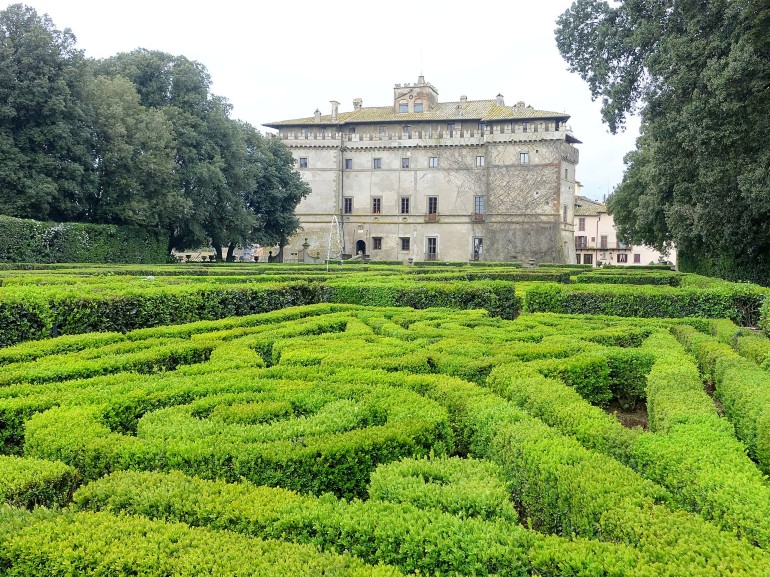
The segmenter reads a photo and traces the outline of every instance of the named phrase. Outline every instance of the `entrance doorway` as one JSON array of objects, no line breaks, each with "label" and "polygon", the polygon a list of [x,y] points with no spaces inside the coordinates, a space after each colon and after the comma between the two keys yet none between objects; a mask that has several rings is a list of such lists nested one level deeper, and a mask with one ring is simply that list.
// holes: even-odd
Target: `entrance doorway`
[{"label": "entrance doorway", "polygon": [[356,243],[356,255],[360,254],[365,256],[366,252],[366,245],[365,241],[359,239]]}]

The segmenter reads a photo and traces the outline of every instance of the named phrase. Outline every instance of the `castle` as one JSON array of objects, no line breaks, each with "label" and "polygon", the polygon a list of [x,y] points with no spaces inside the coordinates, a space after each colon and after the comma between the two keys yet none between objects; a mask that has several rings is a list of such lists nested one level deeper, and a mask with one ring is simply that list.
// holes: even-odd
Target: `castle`
[{"label": "castle", "polygon": [[323,115],[318,109],[311,117],[268,123],[293,153],[299,171],[312,188],[312,193],[299,204],[296,211],[304,229],[284,247],[284,259],[310,261],[340,252],[377,260],[400,261],[416,260],[574,262],[573,213],[579,142],[567,127],[568,114],[539,110],[520,102],[506,107],[502,94],[491,100],[469,100],[463,95],[458,101],[439,102],[437,89],[420,76],[417,83],[395,84],[391,106],[364,107],[361,99],[354,99],[352,112],[340,112],[338,101],[331,101],[331,114]]}]

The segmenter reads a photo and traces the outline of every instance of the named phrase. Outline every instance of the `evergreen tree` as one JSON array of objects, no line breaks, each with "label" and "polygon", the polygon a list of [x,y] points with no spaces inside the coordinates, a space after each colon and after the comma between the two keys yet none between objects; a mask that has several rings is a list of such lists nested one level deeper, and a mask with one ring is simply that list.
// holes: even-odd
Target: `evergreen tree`
[{"label": "evergreen tree", "polygon": [[691,0],[625,0],[611,5],[601,0],[578,0],[558,19],[557,43],[570,68],[586,80],[595,99],[601,97],[603,118],[612,132],[622,128],[627,114],[639,110],[642,120],[642,134],[635,150],[626,157],[627,169],[624,179],[607,201],[619,231],[626,240],[661,247],[672,242],[678,246],[682,267],[734,278],[770,283],[770,150],[764,142],[770,129],[770,52],[768,2],[757,0],[716,0],[708,3]]}]

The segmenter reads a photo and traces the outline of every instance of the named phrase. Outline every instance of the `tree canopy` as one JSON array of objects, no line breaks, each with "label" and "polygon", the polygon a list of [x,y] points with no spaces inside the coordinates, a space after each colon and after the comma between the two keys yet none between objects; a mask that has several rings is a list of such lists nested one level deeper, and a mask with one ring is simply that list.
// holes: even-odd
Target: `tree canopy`
[{"label": "tree canopy", "polygon": [[578,0],[558,19],[557,45],[572,71],[578,72],[588,84],[593,97],[602,99],[602,117],[612,132],[622,129],[628,113],[641,114],[641,134],[635,150],[627,154],[625,176],[607,202],[623,239],[662,248],[675,242],[683,268],[735,278],[770,283],[770,148],[765,144],[770,124],[770,7],[767,0],[715,0],[707,3],[691,0],[625,0],[611,4],[603,0]]},{"label": "tree canopy", "polygon": [[221,258],[221,247],[229,246],[229,255],[238,243],[282,244],[300,228],[293,209],[311,189],[298,177],[291,154],[279,141],[263,137],[252,125],[230,118],[231,107],[225,98],[210,93],[211,78],[203,65],[180,56],[142,49],[100,60],[89,60],[75,47],[76,39],[70,30],[58,31],[50,19],[19,3],[0,12],[0,214],[33,219],[149,226],[167,230],[170,248],[183,249],[212,244]]}]

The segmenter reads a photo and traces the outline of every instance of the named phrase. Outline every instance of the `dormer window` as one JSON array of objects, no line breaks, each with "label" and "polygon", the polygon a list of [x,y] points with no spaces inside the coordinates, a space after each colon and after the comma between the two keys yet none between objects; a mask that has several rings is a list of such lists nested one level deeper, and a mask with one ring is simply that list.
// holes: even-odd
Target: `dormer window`
[{"label": "dormer window", "polygon": [[415,113],[422,112],[424,111],[423,104],[424,103],[420,100],[416,100],[414,103],[414,111]]},{"label": "dormer window", "polygon": [[408,112],[408,103],[405,101],[399,103],[399,111],[400,113],[404,113]]}]

